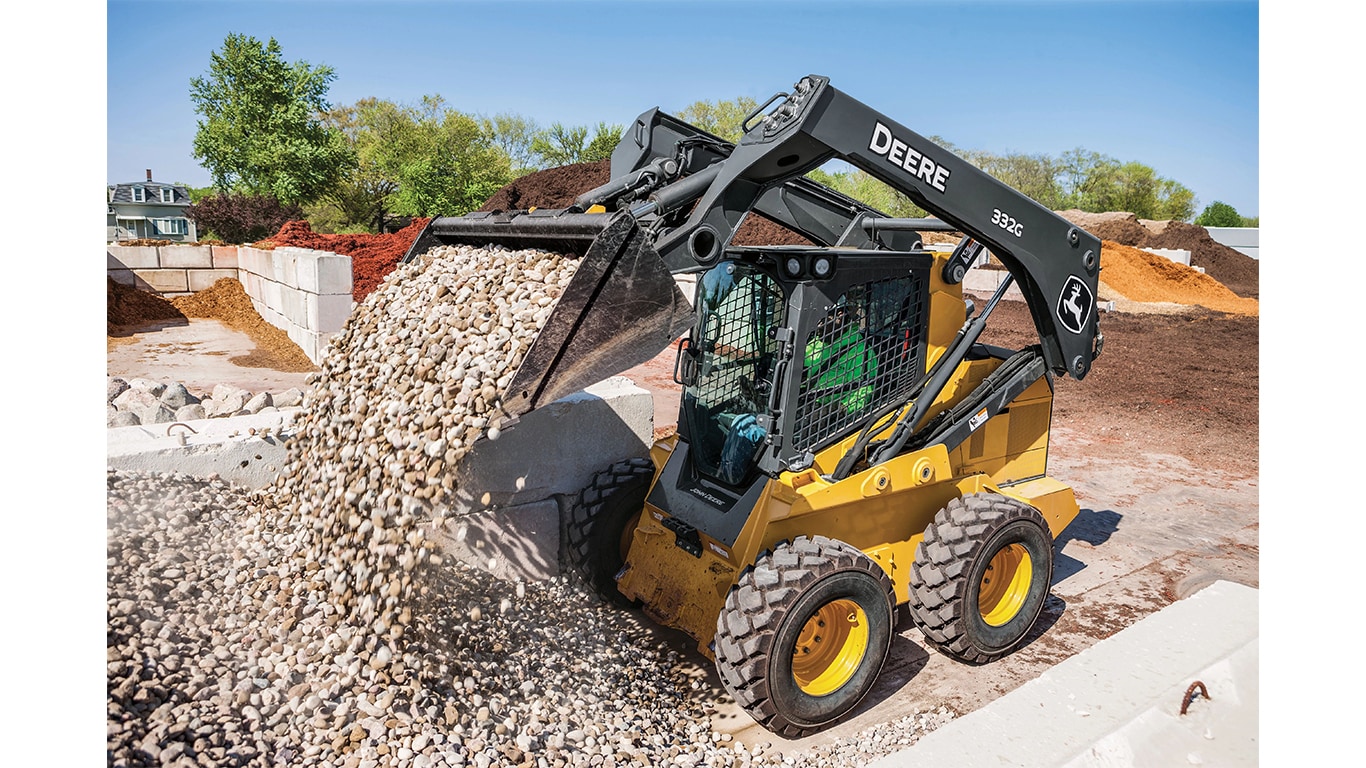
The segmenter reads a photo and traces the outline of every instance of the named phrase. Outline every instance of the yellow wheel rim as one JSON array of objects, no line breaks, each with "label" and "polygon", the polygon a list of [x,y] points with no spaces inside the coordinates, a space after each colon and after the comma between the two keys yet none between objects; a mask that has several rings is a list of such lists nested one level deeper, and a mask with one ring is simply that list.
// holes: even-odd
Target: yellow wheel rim
[{"label": "yellow wheel rim", "polygon": [[642,516],[643,509],[636,512],[629,517],[620,534],[618,543],[620,560],[624,563],[627,559],[634,535],[636,529]]},{"label": "yellow wheel rim", "polygon": [[1017,615],[1029,594],[1032,581],[1032,561],[1028,552],[1022,544],[1010,544],[998,551],[992,558],[982,578],[979,590],[979,611],[986,624],[993,626],[1003,626]]},{"label": "yellow wheel rim", "polygon": [[866,614],[856,602],[848,599],[838,599],[825,604],[803,625],[793,652],[792,671],[796,683],[803,692],[813,696],[824,696],[836,691],[853,677],[866,653],[869,641],[869,629]]}]

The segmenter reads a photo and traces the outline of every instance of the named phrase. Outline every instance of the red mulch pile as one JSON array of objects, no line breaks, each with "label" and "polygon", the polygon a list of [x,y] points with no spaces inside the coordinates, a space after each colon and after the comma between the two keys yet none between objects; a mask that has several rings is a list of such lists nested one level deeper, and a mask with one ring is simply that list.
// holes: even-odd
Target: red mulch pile
[{"label": "red mulch pile", "polygon": [[313,232],[307,221],[289,221],[275,235],[252,246],[268,250],[278,247],[295,247],[326,251],[351,257],[353,274],[353,299],[358,302],[363,301],[397,265],[430,219],[418,218],[397,232],[386,234],[322,234]]}]

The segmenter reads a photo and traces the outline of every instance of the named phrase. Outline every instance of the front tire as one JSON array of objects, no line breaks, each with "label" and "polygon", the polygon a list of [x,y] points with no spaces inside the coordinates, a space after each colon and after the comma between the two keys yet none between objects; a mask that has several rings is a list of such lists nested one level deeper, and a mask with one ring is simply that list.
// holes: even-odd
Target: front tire
[{"label": "front tire", "polygon": [[1021,643],[1037,619],[1050,588],[1053,564],[1052,537],[1040,512],[1025,503],[996,493],[978,493],[955,499],[937,513],[917,548],[910,576],[910,612],[929,645],[947,656],[969,664],[983,664],[1004,656]]},{"label": "front tire", "polygon": [[566,535],[570,563],[587,584],[601,597],[619,606],[628,606],[629,602],[617,589],[616,576],[625,562],[631,538],[642,514],[648,489],[656,468],[648,458],[634,458],[617,463],[595,475],[589,485],[580,491],[569,511]]},{"label": "front tire", "polygon": [[780,735],[794,739],[811,733],[843,717],[862,700],[875,682],[891,645],[894,596],[891,581],[878,565],[853,546],[816,535],[781,543],[745,571],[729,592],[717,626],[715,653],[719,675],[728,692],[759,724]]}]

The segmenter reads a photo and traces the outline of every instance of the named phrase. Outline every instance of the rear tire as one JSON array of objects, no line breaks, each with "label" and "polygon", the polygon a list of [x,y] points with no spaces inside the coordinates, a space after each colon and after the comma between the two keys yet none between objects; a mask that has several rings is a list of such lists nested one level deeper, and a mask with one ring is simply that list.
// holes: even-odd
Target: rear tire
[{"label": "rear tire", "polygon": [[718,622],[715,645],[716,664],[724,687],[757,722],[778,735],[794,738],[810,734],[846,715],[866,696],[880,672],[891,644],[894,597],[891,581],[880,567],[855,547],[817,535],[779,544],[744,572],[728,594]]},{"label": "rear tire", "polygon": [[997,493],[979,493],[952,500],[935,517],[917,548],[910,576],[910,613],[930,645],[947,656],[969,664],[984,664],[1007,654],[1023,640],[1037,619],[1050,588],[1053,564],[1052,538],[1041,514],[1031,506]]},{"label": "rear tire", "polygon": [[589,485],[580,491],[570,508],[566,533],[569,559],[575,570],[598,595],[620,606],[629,606],[630,602],[617,590],[616,577],[624,563],[630,540],[642,513],[646,496],[655,468],[650,459],[635,458],[616,463],[595,475]]}]

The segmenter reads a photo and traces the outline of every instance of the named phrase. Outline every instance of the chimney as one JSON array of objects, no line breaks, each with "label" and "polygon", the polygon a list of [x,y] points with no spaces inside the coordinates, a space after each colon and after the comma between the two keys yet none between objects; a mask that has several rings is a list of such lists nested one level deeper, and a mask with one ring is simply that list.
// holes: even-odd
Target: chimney
[{"label": "chimney", "polygon": [[146,169],[146,181],[151,183],[152,179],[152,173],[151,169]]}]

